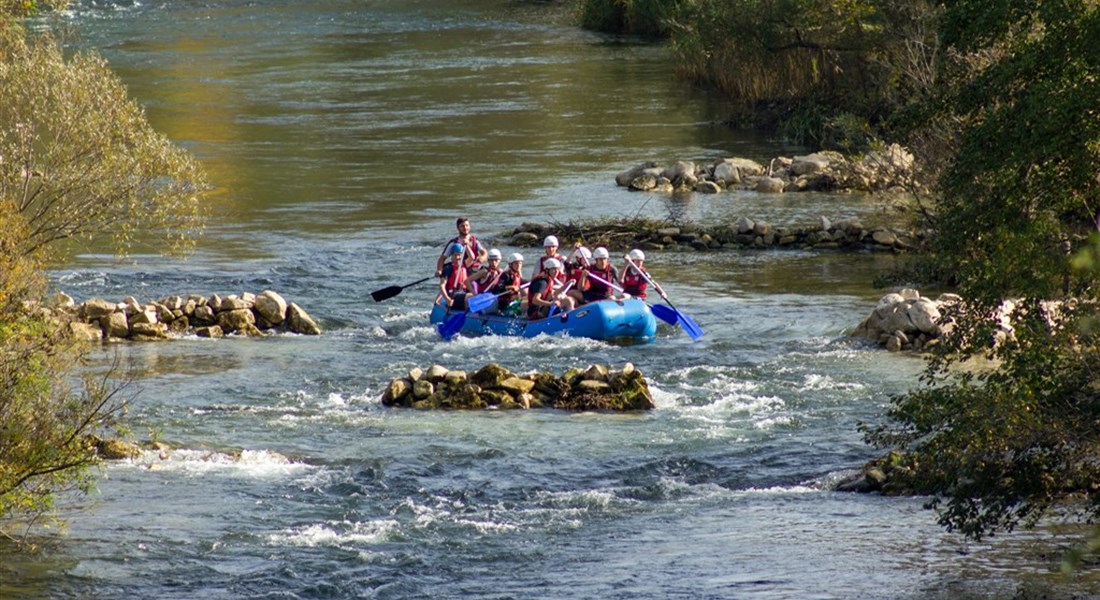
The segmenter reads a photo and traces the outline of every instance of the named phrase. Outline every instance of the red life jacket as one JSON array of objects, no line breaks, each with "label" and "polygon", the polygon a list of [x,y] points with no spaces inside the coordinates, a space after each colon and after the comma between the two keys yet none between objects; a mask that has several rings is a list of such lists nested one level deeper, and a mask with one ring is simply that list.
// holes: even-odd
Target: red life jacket
[{"label": "red life jacket", "polygon": [[482,293],[495,288],[502,275],[501,269],[489,267],[485,269],[488,273],[487,276],[480,281],[473,281],[474,294]]},{"label": "red life jacket", "polygon": [[[566,264],[565,258],[559,254],[555,254],[554,256],[548,256],[544,254],[538,258],[538,268],[536,269],[536,273],[541,273],[545,271],[544,262],[550,259],[554,258],[561,262],[563,266]],[[567,280],[564,269],[559,271],[557,278],[558,281],[563,282]]]},{"label": "red life jacket", "polygon": [[[605,299],[612,297],[612,288],[606,284],[593,278],[587,278],[588,286],[587,292],[589,296]],[[605,270],[599,270],[592,264],[588,269],[589,272],[608,282],[614,282],[615,278],[617,274],[615,268],[609,264]]]},{"label": "red life jacket", "polygon": [[581,286],[580,282],[582,275],[585,271],[585,267],[574,264],[570,270],[565,282],[574,281],[574,286],[572,289],[582,290],[587,290],[591,284],[587,281]]},{"label": "red life jacket", "polygon": [[[547,307],[536,305],[533,301],[534,298],[539,298],[544,301],[549,302],[554,297],[555,293],[553,282],[547,274],[543,273],[532,280],[531,285],[528,290],[528,314],[529,318],[542,318],[546,314]],[[546,288],[540,292],[535,293],[536,283],[539,281],[546,281]]]},{"label": "red life jacket", "polygon": [[627,267],[625,272],[622,277],[621,281],[624,292],[629,294],[633,297],[645,300],[647,296],[646,290],[648,286],[648,281],[633,267]]},{"label": "red life jacket", "polygon": [[518,293],[523,281],[521,274],[510,269],[503,272],[498,279],[497,284],[490,290],[495,294],[501,294],[508,293],[502,298],[509,298],[510,302]]},{"label": "red life jacket", "polygon": [[[464,285],[467,277],[467,272],[466,268],[460,265],[457,269],[454,268],[453,263],[449,263],[443,267],[446,280],[446,288],[449,293],[464,289]],[[452,268],[447,269],[448,265]]]},{"label": "red life jacket", "polygon": [[468,237],[468,244],[464,242],[457,236],[448,241],[444,247],[443,254],[446,254],[452,245],[457,244],[464,246],[466,248],[462,261],[468,272],[472,272],[480,268],[480,263],[478,259],[482,246],[475,236],[471,234]]}]

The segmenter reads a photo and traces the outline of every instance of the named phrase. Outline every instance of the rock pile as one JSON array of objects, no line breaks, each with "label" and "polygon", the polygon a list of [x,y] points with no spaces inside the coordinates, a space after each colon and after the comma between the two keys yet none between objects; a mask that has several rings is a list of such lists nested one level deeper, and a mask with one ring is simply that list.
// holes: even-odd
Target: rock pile
[{"label": "rock pile", "polygon": [[581,240],[590,247],[603,246],[610,249],[627,250],[632,249],[678,251],[706,251],[722,249],[757,249],[776,248],[868,250],[890,252],[907,252],[923,242],[922,234],[884,227],[870,228],[857,219],[833,221],[822,215],[815,224],[778,227],[764,221],[742,217],[733,223],[712,225],[705,228],[694,224],[674,225],[665,221],[635,219],[589,224],[559,224],[551,225],[524,223],[510,232],[502,243],[519,247],[540,246],[546,235],[552,234],[567,240]]},{"label": "rock pile", "polygon": [[547,372],[522,375],[517,375],[495,363],[489,363],[472,374],[435,365],[426,370],[414,368],[405,376],[393,379],[382,394],[382,405],[428,409],[510,409],[551,408],[576,411],[598,410],[605,411],[653,410],[654,404],[645,378],[630,362],[616,370],[600,364],[593,364],[583,369],[572,368],[559,377]]},{"label": "rock pile", "polygon": [[69,326],[76,336],[93,341],[119,339],[138,341],[161,340],[174,336],[193,334],[202,337],[220,337],[233,333],[244,335],[258,336],[274,330],[282,330],[309,335],[321,334],[321,328],[302,308],[293,302],[288,303],[278,292],[268,290],[257,294],[246,292],[239,295],[220,296],[176,295],[143,304],[131,296],[118,303],[96,298],[90,299],[78,305],[66,294],[60,294],[52,301],[52,309],[69,318]]},{"label": "rock pile", "polygon": [[891,351],[913,350],[918,351],[929,349],[938,343],[938,338],[950,330],[951,321],[943,318],[944,310],[949,306],[960,302],[961,298],[954,294],[943,294],[934,300],[920,296],[918,290],[904,289],[899,292],[887,294],[881,298],[873,311],[852,333],[853,337],[868,339]]},{"label": "rock pile", "polygon": [[654,161],[644,162],[618,174],[616,184],[634,191],[717,193],[727,190],[748,190],[764,193],[778,193],[804,191],[877,191],[896,187],[913,185],[914,157],[897,143],[884,148],[850,159],[839,153],[828,151],[790,158],[778,157],[770,161],[767,167],[750,159],[740,158],[725,158],[706,164],[689,161],[678,161],[670,165],[662,165]]}]

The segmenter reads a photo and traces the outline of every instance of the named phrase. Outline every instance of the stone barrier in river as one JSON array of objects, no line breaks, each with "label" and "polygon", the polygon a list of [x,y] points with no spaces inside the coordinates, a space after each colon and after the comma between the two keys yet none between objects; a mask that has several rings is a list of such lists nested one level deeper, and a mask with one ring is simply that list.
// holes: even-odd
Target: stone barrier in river
[{"label": "stone barrier in river", "polygon": [[816,223],[800,226],[775,226],[765,221],[742,217],[735,222],[703,226],[690,223],[673,224],[666,221],[636,218],[584,224],[550,224],[524,223],[505,235],[499,242],[518,247],[540,247],[546,235],[556,235],[566,247],[563,253],[568,253],[572,241],[580,241],[590,247],[603,246],[613,250],[622,250],[707,251],[726,249],[766,249],[770,248],[863,250],[904,253],[922,244],[925,236],[921,233],[886,227],[867,227],[858,219],[833,220],[821,215]]},{"label": "stone barrier in river", "polygon": [[548,408],[577,411],[626,411],[649,410],[655,407],[645,377],[629,362],[620,369],[613,369],[606,365],[594,364],[584,368],[573,368],[558,376],[547,372],[518,375],[495,363],[489,363],[473,373],[433,365],[426,370],[414,367],[407,375],[392,379],[380,398],[384,406],[423,409],[515,409]]},{"label": "stone barrier in river", "polygon": [[71,330],[78,337],[93,341],[127,340],[138,341],[162,340],[191,334],[203,337],[220,337],[230,334],[261,336],[278,330],[308,335],[321,334],[320,326],[297,304],[287,301],[277,292],[267,290],[257,294],[247,292],[222,297],[217,294],[206,296],[193,294],[169,296],[155,301],[143,303],[131,296],[120,302],[113,302],[94,297],[77,305],[70,296],[60,293],[51,301],[49,309],[68,319]]},{"label": "stone barrier in river", "polygon": [[825,151],[803,156],[773,158],[765,165],[747,158],[725,158],[710,162],[680,161],[664,165],[654,161],[644,162],[618,174],[615,179],[617,185],[636,191],[671,193],[691,192],[709,194],[735,190],[755,191],[761,193],[779,193],[805,191],[878,191],[898,187],[914,187],[914,156],[901,146],[893,144],[856,157],[847,157],[837,152]]},{"label": "stone barrier in river", "polygon": [[885,295],[880,299],[872,313],[854,329],[851,336],[869,340],[891,351],[925,351],[936,345],[940,336],[950,331],[952,321],[943,317],[946,308],[961,301],[960,296],[953,294],[943,294],[935,299],[922,297],[917,290],[903,289],[898,292]]}]

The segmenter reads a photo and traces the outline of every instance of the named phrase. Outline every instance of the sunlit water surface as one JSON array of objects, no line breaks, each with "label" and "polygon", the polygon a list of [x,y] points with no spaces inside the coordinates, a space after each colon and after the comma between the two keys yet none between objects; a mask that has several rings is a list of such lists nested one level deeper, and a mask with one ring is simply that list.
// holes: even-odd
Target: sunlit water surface
[{"label": "sunlit water surface", "polygon": [[[99,253],[82,253],[52,273],[57,286],[78,299],[277,290],[321,320],[325,335],[116,345],[94,355],[91,368],[104,369],[117,354],[135,371],[139,392],[129,414],[136,437],[161,439],[174,449],[113,464],[61,543],[34,557],[6,557],[0,569],[0,595],[7,597],[159,598],[908,598],[1011,597],[1021,588],[1092,590],[1090,582],[1055,579],[1048,529],[973,545],[940,530],[920,500],[836,493],[835,481],[875,454],[862,443],[856,424],[879,419],[890,396],[910,388],[922,366],[919,359],[870,348],[845,337],[883,295],[870,281],[897,264],[891,255],[804,252],[650,253],[651,270],[706,334],[697,344],[664,324],[652,345],[625,347],[572,338],[462,338],[445,343],[427,323],[432,284],[411,287],[385,303],[370,302],[369,291],[427,275],[458,214],[470,216],[478,233],[496,239],[523,221],[562,222],[620,215],[712,221],[749,216],[787,225],[855,216],[873,223],[892,218],[879,200],[860,196],[727,194],[679,197],[629,193],[613,185],[613,174],[645,159],[768,158],[801,150],[722,126],[723,106],[677,80],[666,48],[576,30],[565,6],[487,0],[315,2],[215,0],[211,2],[82,2],[66,17],[78,44],[104,53],[159,128],[203,160],[216,187],[210,197],[214,218],[196,254],[184,262],[158,257],[150,245],[124,263]],[[630,361],[649,377],[658,409],[644,415],[576,414],[546,411],[424,413],[383,408],[378,398],[389,378],[436,363],[469,371],[494,361],[518,372]]]}]

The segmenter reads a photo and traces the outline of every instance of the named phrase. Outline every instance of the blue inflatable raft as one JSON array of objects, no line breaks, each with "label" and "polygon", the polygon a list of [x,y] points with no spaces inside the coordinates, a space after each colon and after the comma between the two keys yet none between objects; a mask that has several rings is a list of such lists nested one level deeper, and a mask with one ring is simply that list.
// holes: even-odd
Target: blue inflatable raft
[{"label": "blue inflatable raft", "polygon": [[[460,331],[472,335],[490,334],[512,336],[533,337],[541,334],[574,336],[621,343],[646,343],[652,341],[656,334],[656,320],[650,308],[644,301],[636,299],[604,300],[583,305],[567,313],[533,321],[523,317],[518,318],[494,314],[468,313]],[[430,323],[438,325],[459,312],[448,311],[443,305],[435,304],[431,313]]]}]

